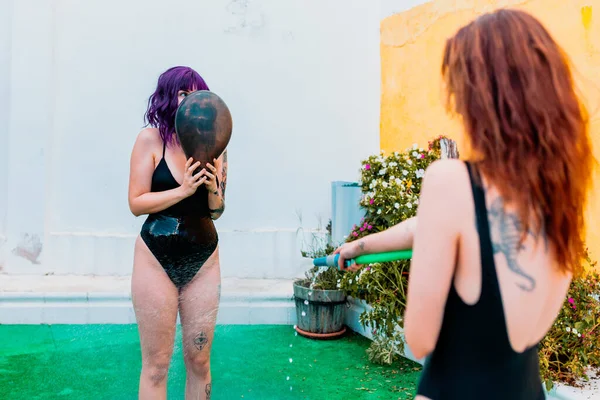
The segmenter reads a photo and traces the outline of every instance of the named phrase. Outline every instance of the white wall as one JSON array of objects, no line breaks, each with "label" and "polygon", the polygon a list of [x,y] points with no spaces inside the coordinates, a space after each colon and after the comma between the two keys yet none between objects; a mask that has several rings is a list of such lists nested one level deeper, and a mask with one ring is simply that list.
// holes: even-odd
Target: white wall
[{"label": "white wall", "polygon": [[[0,249],[6,239],[6,227],[8,192],[8,126],[9,108],[10,56],[9,58],[11,39],[11,4],[10,0],[0,0]],[[0,257],[0,273],[4,267],[2,259]]]},{"label": "white wall", "polygon": [[[9,216],[2,227],[8,240],[0,249],[0,262],[9,273],[67,273],[130,274],[134,240],[144,219],[131,216],[127,204],[129,156],[135,138],[142,126],[146,103],[160,73],[174,65],[190,65],[200,72],[213,90],[226,100],[234,116],[234,131],[229,148],[229,173],[226,214],[216,223],[221,236],[221,257],[224,276],[287,277],[303,274],[296,231],[300,225],[296,212],[302,213],[304,229],[316,228],[319,214],[325,226],[330,215],[332,180],[357,180],[360,160],[379,149],[379,4],[371,0],[149,0],[73,0],[0,0],[0,51],[0,102],[8,98],[9,105],[0,104],[0,119],[0,149],[8,148],[8,157],[0,157],[0,190],[8,196],[0,196],[0,223],[5,212]],[[10,78],[10,96],[2,96],[9,82]]]}]

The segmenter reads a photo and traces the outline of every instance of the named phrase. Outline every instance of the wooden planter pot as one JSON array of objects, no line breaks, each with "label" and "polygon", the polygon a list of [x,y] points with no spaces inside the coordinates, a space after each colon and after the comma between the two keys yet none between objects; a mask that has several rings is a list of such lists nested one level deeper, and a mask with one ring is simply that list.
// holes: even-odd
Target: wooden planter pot
[{"label": "wooden planter pot", "polygon": [[301,335],[309,338],[318,339],[331,339],[340,337],[347,331],[344,325],[346,308],[346,297],[343,291],[339,290],[327,290],[311,289],[300,285],[305,280],[298,280],[294,282],[294,294],[297,319],[296,331]]}]

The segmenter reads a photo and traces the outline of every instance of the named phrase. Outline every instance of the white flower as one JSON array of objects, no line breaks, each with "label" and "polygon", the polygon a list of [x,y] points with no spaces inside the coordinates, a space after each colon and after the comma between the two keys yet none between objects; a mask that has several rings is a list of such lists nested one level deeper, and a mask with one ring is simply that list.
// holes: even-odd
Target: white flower
[{"label": "white flower", "polygon": [[398,209],[400,208],[400,204],[396,202],[394,205],[395,208]]},{"label": "white flower", "polygon": [[425,172],[425,170],[423,169],[419,169],[416,173],[416,177],[418,178],[422,178],[424,176]]},{"label": "white flower", "polygon": [[393,161],[394,162],[390,162],[389,165],[390,167],[394,167],[398,165],[397,162]]},{"label": "white flower", "polygon": [[412,154],[413,157],[416,158],[420,155],[415,151],[413,151]]},{"label": "white flower", "polygon": [[418,149],[418,145],[419,144],[415,143],[412,148],[414,149],[412,150],[417,150]]},{"label": "white flower", "polygon": [[387,171],[387,169],[385,168],[379,171],[379,175],[385,175],[385,174]]},{"label": "white flower", "polygon": [[372,181],[369,186],[369,189],[373,189],[375,187],[376,183],[375,181]]},{"label": "white flower", "polygon": [[382,210],[380,209],[378,209],[377,214],[381,214]]},{"label": "white flower", "polygon": [[419,202],[419,201],[417,198],[414,202],[414,204],[418,206]]},{"label": "white flower", "polygon": [[575,334],[579,334],[578,333],[577,329],[573,328],[572,332]]},{"label": "white flower", "polygon": [[424,151],[423,148],[419,148],[419,152],[423,152]]},{"label": "white flower", "polygon": [[386,162],[383,162],[382,166],[385,168],[387,168],[387,166],[388,166]]},{"label": "white flower", "polygon": [[581,337],[581,333],[578,333],[578,337]]},{"label": "white flower", "polygon": [[408,175],[408,171],[407,170],[403,170],[402,173],[405,177],[406,176]]},{"label": "white flower", "polygon": [[407,208],[412,209],[412,204],[411,203],[407,203],[407,206],[406,204]]},{"label": "white flower", "polygon": [[570,327],[566,327],[566,331],[569,332],[571,332],[571,328]]},{"label": "white flower", "polygon": [[412,160],[407,160],[407,164],[410,165],[414,164],[413,163]]},{"label": "white flower", "polygon": [[396,177],[395,182],[397,185],[401,185],[402,182],[401,179],[397,178]]},{"label": "white flower", "polygon": [[388,182],[383,182],[382,185],[385,189],[386,188],[388,187]]}]

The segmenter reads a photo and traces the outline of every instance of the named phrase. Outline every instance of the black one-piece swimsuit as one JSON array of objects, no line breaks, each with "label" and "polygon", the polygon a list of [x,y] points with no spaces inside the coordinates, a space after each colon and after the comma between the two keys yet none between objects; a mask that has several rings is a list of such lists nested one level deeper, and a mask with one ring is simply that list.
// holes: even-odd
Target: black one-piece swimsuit
[{"label": "black one-piece swimsuit", "polygon": [[[218,244],[218,235],[209,211],[208,200],[208,192],[205,186],[201,185],[193,195],[162,211],[149,215],[141,228],[141,238],[162,266],[173,283],[180,289],[190,282],[210,256],[214,253]],[[164,144],[162,158],[153,173],[151,187],[151,192],[160,192],[176,188],[180,186],[173,176],[165,160],[165,154],[166,144]]]}]

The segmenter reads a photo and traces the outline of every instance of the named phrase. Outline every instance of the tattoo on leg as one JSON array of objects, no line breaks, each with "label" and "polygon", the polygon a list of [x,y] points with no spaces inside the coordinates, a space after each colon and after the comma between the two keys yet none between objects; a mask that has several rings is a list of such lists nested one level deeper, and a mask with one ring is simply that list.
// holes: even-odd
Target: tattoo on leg
[{"label": "tattoo on leg", "polygon": [[210,400],[211,396],[211,391],[212,387],[211,383],[208,383],[205,388],[206,398],[208,400]]},{"label": "tattoo on leg", "polygon": [[[496,239],[492,239],[493,250],[494,254],[502,253],[505,257],[510,270],[525,279],[528,283],[527,285],[520,283],[516,283],[522,290],[531,291],[535,289],[536,283],[534,279],[523,271],[517,260],[519,252],[525,248],[524,246],[519,244],[521,238],[523,233],[523,226],[518,216],[514,213],[506,213],[503,202],[500,197],[493,201],[489,210],[490,224],[500,233]],[[526,233],[537,240],[537,235],[530,230]]]},{"label": "tattoo on leg", "polygon": [[194,339],[194,344],[196,348],[200,351],[207,345],[208,341],[206,334],[204,332],[200,332]]}]

